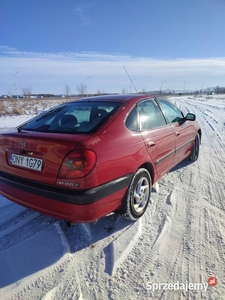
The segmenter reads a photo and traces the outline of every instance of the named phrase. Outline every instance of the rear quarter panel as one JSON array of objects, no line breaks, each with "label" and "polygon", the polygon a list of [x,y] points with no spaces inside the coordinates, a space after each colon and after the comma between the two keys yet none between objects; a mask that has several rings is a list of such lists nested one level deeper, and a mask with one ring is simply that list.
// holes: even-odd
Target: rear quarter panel
[{"label": "rear quarter panel", "polygon": [[[77,145],[77,148],[87,148],[91,149],[96,152],[97,158],[96,168],[98,175],[98,183],[101,184],[105,183],[134,172],[138,169],[139,166],[148,161],[149,163],[150,158],[146,149],[144,142],[140,133],[132,132],[126,128],[124,121],[126,117],[126,112],[122,111],[117,118],[112,121],[98,136],[88,139]],[[91,173],[89,176],[92,177]],[[88,182],[88,176],[87,179]]]}]

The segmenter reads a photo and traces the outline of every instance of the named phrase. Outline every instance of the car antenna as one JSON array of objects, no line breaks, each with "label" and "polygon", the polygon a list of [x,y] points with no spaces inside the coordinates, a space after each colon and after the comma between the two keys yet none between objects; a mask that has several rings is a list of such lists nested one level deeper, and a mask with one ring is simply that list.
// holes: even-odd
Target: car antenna
[{"label": "car antenna", "polygon": [[133,81],[129,75],[124,65],[123,67],[126,73],[134,88],[136,92],[137,94],[138,92],[133,82]]}]

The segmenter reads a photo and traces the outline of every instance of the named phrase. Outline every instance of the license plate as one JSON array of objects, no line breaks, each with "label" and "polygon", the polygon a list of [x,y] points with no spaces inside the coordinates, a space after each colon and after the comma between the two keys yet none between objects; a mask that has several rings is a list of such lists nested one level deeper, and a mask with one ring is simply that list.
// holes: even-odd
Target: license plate
[{"label": "license plate", "polygon": [[36,171],[40,171],[42,170],[43,160],[41,159],[30,157],[25,156],[16,154],[10,154],[10,164],[13,165],[23,167],[29,169],[35,170]]}]

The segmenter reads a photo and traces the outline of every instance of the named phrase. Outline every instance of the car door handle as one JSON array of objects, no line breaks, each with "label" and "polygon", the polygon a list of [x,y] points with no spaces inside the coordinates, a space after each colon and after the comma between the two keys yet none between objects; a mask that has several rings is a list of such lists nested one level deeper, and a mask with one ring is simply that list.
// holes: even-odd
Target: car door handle
[{"label": "car door handle", "polygon": [[147,145],[149,148],[155,146],[155,142],[151,141],[149,141],[148,143],[147,141]]},{"label": "car door handle", "polygon": [[177,136],[180,136],[180,133],[179,132],[175,132],[176,137]]}]

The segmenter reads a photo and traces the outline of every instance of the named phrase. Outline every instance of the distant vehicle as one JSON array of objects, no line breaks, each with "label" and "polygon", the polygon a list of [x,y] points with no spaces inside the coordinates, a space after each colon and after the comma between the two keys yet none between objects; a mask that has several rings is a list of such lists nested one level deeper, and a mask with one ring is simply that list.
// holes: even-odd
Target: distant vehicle
[{"label": "distant vehicle", "polygon": [[135,221],[143,215],[149,202],[152,186],[166,173],[185,158],[194,161],[198,159],[201,136],[201,131],[194,114],[188,113],[185,117],[179,109],[167,100],[148,95],[111,95],[87,98],[63,104],[41,114],[22,125],[12,132],[0,134],[0,193],[12,201],[47,215],[73,222],[88,222],[93,221],[112,212],[117,212],[129,220]]}]

